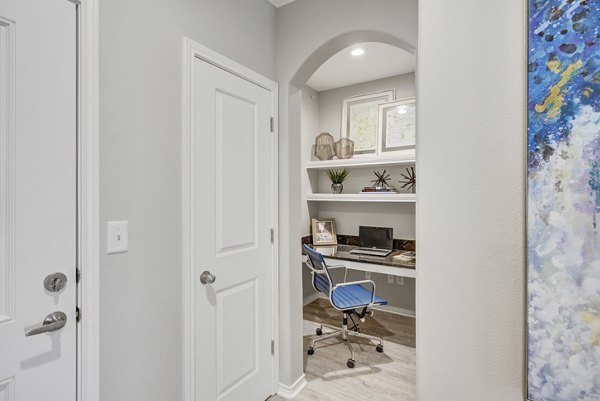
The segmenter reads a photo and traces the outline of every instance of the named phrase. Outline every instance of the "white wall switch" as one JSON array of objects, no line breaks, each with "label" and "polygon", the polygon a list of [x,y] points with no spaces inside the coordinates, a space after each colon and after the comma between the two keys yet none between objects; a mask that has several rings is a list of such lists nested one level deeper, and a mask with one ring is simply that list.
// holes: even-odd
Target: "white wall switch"
[{"label": "white wall switch", "polygon": [[128,251],[128,221],[115,221],[107,223],[107,253],[112,254],[123,253]]},{"label": "white wall switch", "polygon": [[394,284],[395,281],[394,278],[396,276],[392,275],[387,275],[388,283],[390,284]]},{"label": "white wall switch", "polygon": [[370,280],[371,278],[371,272],[367,271],[365,271],[365,278],[366,280]]},{"label": "white wall switch", "polygon": [[404,285],[404,277],[400,276],[396,276],[396,283],[399,285]]}]

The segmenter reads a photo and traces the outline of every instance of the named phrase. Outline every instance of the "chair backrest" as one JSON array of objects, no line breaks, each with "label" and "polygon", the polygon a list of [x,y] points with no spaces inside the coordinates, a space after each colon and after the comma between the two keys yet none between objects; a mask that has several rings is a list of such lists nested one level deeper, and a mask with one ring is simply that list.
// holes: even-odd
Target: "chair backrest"
[{"label": "chair backrest", "polygon": [[330,289],[333,284],[330,274],[325,261],[323,255],[319,253],[307,245],[303,245],[304,250],[308,256],[308,264],[312,271],[312,275],[313,285],[315,289],[329,296]]}]

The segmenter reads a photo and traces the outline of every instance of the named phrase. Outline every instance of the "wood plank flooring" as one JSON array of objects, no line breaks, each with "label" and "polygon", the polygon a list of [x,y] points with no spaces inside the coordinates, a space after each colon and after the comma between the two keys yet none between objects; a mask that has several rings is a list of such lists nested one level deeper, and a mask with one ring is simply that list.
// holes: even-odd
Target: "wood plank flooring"
[{"label": "wood plank flooring", "polygon": [[[341,339],[334,338],[317,343],[314,356],[307,356],[306,351],[315,335],[315,329],[321,324],[337,328],[341,327],[341,313],[333,308],[327,299],[319,299],[304,307],[304,368],[308,384],[293,401],[412,401],[416,399],[415,390],[416,384],[415,319],[384,312],[376,311],[374,317],[368,318],[365,323],[360,323],[361,332],[383,337],[384,343],[384,353],[376,352],[374,344],[367,340],[351,338],[355,354],[356,366],[353,370],[345,366],[350,353]],[[267,401],[284,401],[284,398],[276,395]],[[325,327],[323,331],[326,335],[332,329]]]}]

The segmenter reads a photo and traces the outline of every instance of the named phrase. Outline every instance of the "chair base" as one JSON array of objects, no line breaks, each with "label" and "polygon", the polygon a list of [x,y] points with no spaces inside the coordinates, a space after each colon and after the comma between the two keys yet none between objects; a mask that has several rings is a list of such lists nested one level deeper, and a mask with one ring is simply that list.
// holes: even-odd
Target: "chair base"
[{"label": "chair base", "polygon": [[343,315],[343,323],[341,329],[323,335],[318,333],[322,333],[323,325],[320,326],[317,330],[318,337],[312,340],[311,345],[307,351],[308,355],[314,355],[314,348],[317,342],[326,340],[332,338],[341,337],[348,347],[350,353],[350,357],[347,361],[347,365],[350,369],[355,367],[354,351],[349,337],[356,337],[368,339],[377,342],[376,349],[379,352],[383,352],[383,341],[380,337],[369,335],[348,329],[347,319],[349,314],[345,313]]}]

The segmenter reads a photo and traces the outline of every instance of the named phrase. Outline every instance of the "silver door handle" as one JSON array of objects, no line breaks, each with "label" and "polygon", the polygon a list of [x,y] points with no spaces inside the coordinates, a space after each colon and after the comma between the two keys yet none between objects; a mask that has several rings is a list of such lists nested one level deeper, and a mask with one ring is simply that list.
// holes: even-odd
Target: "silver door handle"
[{"label": "silver door handle", "polygon": [[204,284],[211,284],[215,282],[216,278],[217,277],[208,271],[205,271],[201,274],[200,279],[201,283]]},{"label": "silver door handle", "polygon": [[54,331],[58,330],[64,327],[67,321],[67,317],[65,313],[57,311],[46,316],[46,317],[40,326],[30,329],[25,331],[25,336],[31,336]]}]

